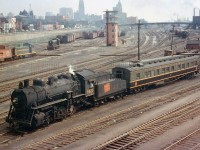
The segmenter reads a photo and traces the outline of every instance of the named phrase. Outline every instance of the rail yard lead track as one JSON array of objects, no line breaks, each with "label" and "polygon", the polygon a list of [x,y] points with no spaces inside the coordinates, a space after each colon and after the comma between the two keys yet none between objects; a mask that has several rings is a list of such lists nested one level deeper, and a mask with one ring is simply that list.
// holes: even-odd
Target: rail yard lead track
[{"label": "rail yard lead track", "polygon": [[[48,149],[61,148],[81,139],[109,127],[124,121],[131,118],[135,118],[142,114],[141,113],[141,112],[145,112],[149,110],[158,106],[160,106],[166,103],[174,101],[182,95],[187,95],[189,91],[190,92],[194,90],[198,90],[197,88],[191,87],[190,88],[186,88],[181,90],[177,92],[171,93],[168,95],[159,97],[145,103],[135,106],[129,108],[104,117],[100,118],[88,123],[65,131],[61,133],[43,140],[28,145],[23,148],[20,149],[22,150],[31,149],[31,150],[35,149],[39,150],[40,149]],[[196,86],[200,88],[200,85]]]},{"label": "rail yard lead track", "polygon": [[169,146],[163,149],[166,150],[185,150],[183,149],[187,150],[185,149],[190,150],[199,150],[200,148],[200,129],[197,130],[186,136],[180,140]]},{"label": "rail yard lead track", "polygon": [[118,149],[118,150],[122,149],[126,149],[126,150],[135,148],[140,144],[153,138],[163,133],[167,130],[174,127],[175,126],[177,126],[191,118],[198,116],[200,112],[200,99],[196,99],[191,102],[180,107],[179,107],[172,111],[168,113],[162,115],[157,118],[150,121],[142,125],[123,134],[101,145],[94,148],[93,149],[93,150],[97,150]]}]

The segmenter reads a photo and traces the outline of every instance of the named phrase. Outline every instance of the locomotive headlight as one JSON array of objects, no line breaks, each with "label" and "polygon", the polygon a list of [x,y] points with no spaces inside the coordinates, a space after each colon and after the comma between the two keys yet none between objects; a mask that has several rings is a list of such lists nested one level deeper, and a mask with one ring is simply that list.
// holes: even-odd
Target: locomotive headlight
[{"label": "locomotive headlight", "polygon": [[18,98],[14,98],[12,101],[13,105],[18,105]]}]

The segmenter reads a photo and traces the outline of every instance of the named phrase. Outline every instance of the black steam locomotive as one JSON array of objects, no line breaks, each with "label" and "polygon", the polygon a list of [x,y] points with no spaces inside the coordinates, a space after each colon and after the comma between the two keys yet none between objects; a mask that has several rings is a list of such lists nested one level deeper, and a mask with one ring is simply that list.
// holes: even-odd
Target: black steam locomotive
[{"label": "black steam locomotive", "polygon": [[8,116],[6,120],[12,127],[17,128],[21,126],[26,126],[34,128],[38,127],[45,124],[48,124],[56,120],[62,119],[69,115],[73,114],[78,108],[85,106],[92,106],[96,105],[100,102],[103,101],[112,96],[121,96],[125,93],[126,89],[126,81],[124,80],[113,78],[110,73],[97,73],[87,69],[85,70],[76,71],[74,74],[66,73],[55,76],[49,77],[47,82],[40,79],[35,79],[32,86],[29,85],[29,79],[19,83],[19,88],[14,90],[11,96],[11,103],[10,110]]}]

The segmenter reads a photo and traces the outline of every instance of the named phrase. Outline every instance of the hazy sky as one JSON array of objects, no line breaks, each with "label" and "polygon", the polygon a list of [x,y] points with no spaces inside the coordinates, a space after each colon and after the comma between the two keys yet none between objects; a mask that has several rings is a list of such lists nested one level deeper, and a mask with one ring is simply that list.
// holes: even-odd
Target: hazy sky
[{"label": "hazy sky", "polygon": [[[140,18],[144,18],[148,21],[150,22],[157,21],[171,21],[178,18],[187,18],[192,19],[193,12],[193,8],[200,8],[200,0],[121,0],[122,6],[124,12],[127,12],[128,16],[136,16]],[[15,15],[19,13],[19,11],[24,9],[29,10],[31,3],[31,7],[34,12],[35,16],[36,15],[44,16],[46,11],[54,12],[56,15],[59,11],[59,8],[64,7],[72,7],[75,12],[78,8],[78,4],[79,0],[0,0],[0,12],[4,12],[4,15],[8,13],[9,12],[13,12]],[[91,13],[95,14],[102,15],[104,10],[108,9],[111,10],[113,6],[117,4],[119,0],[84,0],[86,13],[91,14]],[[199,14],[199,9],[196,9],[196,14]]]}]

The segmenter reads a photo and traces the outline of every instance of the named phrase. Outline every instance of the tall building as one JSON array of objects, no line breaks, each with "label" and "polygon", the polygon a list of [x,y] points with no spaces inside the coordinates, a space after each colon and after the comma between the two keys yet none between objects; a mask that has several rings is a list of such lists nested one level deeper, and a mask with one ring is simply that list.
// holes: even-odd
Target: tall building
[{"label": "tall building", "polygon": [[79,0],[79,14],[84,16],[85,15],[85,11],[84,2],[83,0]]},{"label": "tall building", "polygon": [[117,7],[113,7],[114,12],[115,11],[118,11],[119,14],[123,13],[122,12],[122,5],[120,0],[119,1],[116,6]]},{"label": "tall building", "polygon": [[74,17],[73,13],[73,9],[71,8],[66,8],[64,7],[59,9],[59,14],[63,16],[67,16],[69,19],[73,19]]},{"label": "tall building", "polygon": [[122,7],[121,1],[119,0],[116,6],[114,8],[113,6],[113,11],[117,11],[119,13],[117,15],[119,24],[123,24],[127,23],[127,14],[123,12]]},{"label": "tall building", "polygon": [[46,11],[45,16],[55,16],[53,12],[47,12]]},{"label": "tall building", "polygon": [[85,20],[86,19],[85,16],[85,12],[84,1],[83,0],[79,0],[79,8],[77,12],[75,12],[74,17],[75,19],[80,21],[81,20]]}]

